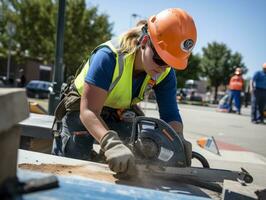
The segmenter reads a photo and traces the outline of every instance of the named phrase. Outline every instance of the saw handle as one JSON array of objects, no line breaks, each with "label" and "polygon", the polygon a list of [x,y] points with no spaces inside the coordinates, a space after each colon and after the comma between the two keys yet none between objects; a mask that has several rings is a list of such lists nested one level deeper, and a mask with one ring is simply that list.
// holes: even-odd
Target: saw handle
[{"label": "saw handle", "polygon": [[206,168],[210,168],[210,166],[206,158],[200,154],[196,152],[192,151],[192,159],[195,158],[199,161],[200,161],[203,167]]}]

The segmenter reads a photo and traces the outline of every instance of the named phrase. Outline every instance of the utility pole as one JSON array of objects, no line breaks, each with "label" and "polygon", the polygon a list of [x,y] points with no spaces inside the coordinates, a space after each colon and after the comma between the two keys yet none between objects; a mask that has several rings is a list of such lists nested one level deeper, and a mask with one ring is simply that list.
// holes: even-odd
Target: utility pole
[{"label": "utility pole", "polygon": [[50,95],[49,100],[49,110],[48,108],[49,115],[53,115],[54,111],[60,100],[60,96],[61,86],[63,82],[63,49],[64,25],[65,17],[64,19],[65,11],[65,0],[58,0],[59,4],[58,10],[57,25],[56,45],[55,62],[53,69],[53,91]]}]

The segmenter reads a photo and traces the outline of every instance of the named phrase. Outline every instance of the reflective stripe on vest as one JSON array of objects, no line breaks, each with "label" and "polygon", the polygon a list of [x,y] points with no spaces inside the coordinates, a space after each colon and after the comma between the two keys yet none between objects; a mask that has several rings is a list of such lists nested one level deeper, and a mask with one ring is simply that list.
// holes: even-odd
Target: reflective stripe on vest
[{"label": "reflective stripe on vest", "polygon": [[[139,102],[143,100],[145,92],[150,87],[148,83],[152,78],[147,74],[143,82],[138,96],[132,100],[132,85],[133,69],[135,56],[135,52],[127,54],[121,54],[117,52],[119,47],[115,41],[111,40],[97,47],[92,53],[95,53],[99,48],[106,47],[110,48],[116,56],[116,64],[113,75],[112,81],[108,91],[107,98],[104,104],[104,106],[120,109],[130,108],[131,105]],[[80,95],[81,95],[83,91],[84,81],[89,68],[89,62],[88,60],[81,72],[77,77],[74,82],[75,85]],[[167,76],[170,71],[170,68],[166,68],[165,72],[162,73],[156,81],[156,84],[158,84]]]}]

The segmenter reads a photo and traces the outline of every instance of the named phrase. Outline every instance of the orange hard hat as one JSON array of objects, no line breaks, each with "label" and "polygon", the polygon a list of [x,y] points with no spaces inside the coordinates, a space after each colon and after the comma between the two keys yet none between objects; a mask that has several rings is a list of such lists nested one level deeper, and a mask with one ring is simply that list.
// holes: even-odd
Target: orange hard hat
[{"label": "orange hard hat", "polygon": [[263,68],[266,68],[266,63],[263,63]]},{"label": "orange hard hat", "polygon": [[148,21],[148,30],[152,43],[160,57],[162,59],[170,66],[174,68],[183,70],[187,67],[188,59],[195,44],[197,39],[197,33],[195,24],[192,18],[188,13],[181,9],[177,8],[173,8],[164,10],[156,15],[150,17]]}]

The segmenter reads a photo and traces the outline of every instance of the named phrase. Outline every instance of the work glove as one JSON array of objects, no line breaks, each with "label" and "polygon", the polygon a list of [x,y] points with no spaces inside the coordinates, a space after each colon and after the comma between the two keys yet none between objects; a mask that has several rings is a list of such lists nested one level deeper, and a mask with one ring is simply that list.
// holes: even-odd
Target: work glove
[{"label": "work glove", "polygon": [[131,176],[135,175],[136,173],[135,159],[133,154],[129,148],[123,144],[118,135],[116,131],[109,130],[105,136],[101,139],[100,144],[101,148],[104,152],[105,157],[110,169],[115,172],[118,173],[123,173],[128,175]]},{"label": "work glove", "polygon": [[188,141],[183,138],[182,140],[183,142],[186,155],[187,162],[187,166],[191,166],[192,152],[192,144]]}]

